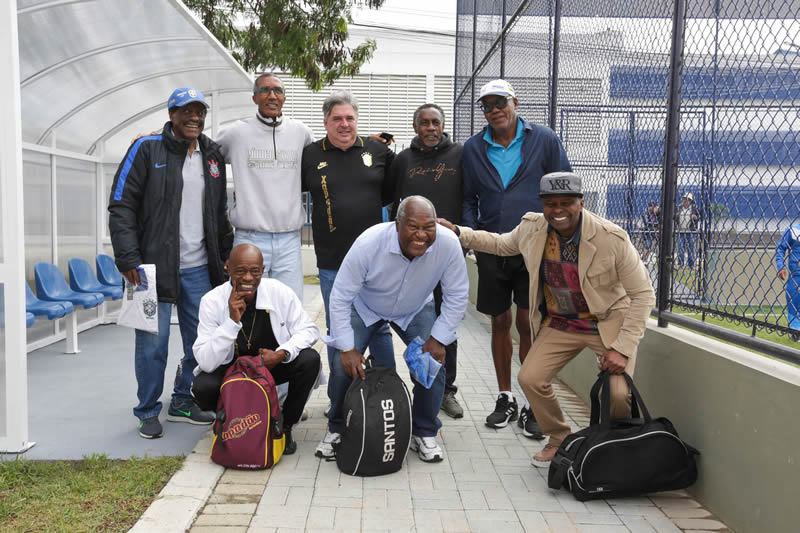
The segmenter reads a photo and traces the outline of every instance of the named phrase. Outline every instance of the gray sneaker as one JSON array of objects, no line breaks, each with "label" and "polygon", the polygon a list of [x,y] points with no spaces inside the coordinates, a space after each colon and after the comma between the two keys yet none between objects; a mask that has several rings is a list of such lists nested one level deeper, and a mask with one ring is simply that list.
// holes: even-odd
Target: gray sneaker
[{"label": "gray sneaker", "polygon": [[455,419],[462,418],[464,414],[463,408],[460,405],[457,400],[454,392],[450,391],[445,393],[440,409],[440,410],[444,411],[447,415]]},{"label": "gray sneaker", "polygon": [[163,430],[158,418],[158,416],[154,416],[139,421],[139,433],[141,437],[148,439],[160,438],[163,434]]}]

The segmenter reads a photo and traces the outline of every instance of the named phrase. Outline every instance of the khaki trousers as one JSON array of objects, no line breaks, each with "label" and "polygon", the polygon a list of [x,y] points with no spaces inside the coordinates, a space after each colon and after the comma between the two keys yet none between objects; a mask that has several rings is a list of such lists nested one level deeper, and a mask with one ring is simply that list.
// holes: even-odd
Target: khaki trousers
[{"label": "khaki trousers", "polygon": [[[570,428],[565,419],[552,386],[552,381],[563,367],[587,347],[599,355],[607,350],[598,334],[592,335],[566,332],[543,326],[536,338],[519,372],[518,380],[543,432],[550,436],[549,443],[558,446],[571,433]],[[610,380],[611,406],[611,418],[628,418],[631,414],[631,393],[622,375],[612,375]],[[632,378],[635,364],[635,357],[630,357],[626,366],[626,371]]]}]

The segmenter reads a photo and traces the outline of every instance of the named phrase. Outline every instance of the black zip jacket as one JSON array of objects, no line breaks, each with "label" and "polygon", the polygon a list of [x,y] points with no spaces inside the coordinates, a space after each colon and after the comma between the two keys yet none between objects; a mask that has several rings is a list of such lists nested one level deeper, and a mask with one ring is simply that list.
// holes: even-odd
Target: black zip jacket
[{"label": "black zip jacket", "polygon": [[442,140],[431,151],[423,151],[418,137],[414,137],[409,148],[399,153],[392,164],[391,170],[392,182],[396,184],[396,189],[391,219],[395,218],[398,205],[402,199],[412,195],[420,195],[429,199],[435,206],[438,217],[444,218],[455,224],[461,224],[463,193],[463,183],[461,158],[463,145],[452,142],[448,134],[444,132]]},{"label": "black zip jacket", "polygon": [[[182,167],[191,141],[175,139],[171,123],[167,121],[161,134],[143,137],[133,143],[118,169],[112,185],[108,208],[110,233],[117,267],[122,272],[135,268],[141,264],[155,264],[158,298],[160,302],[176,303],[179,295],[180,241],[179,232],[183,182]],[[202,133],[198,140],[203,159],[205,188],[203,202],[203,223],[211,286],[216,286],[228,279],[222,265],[232,251],[233,229],[228,220],[225,164],[219,146]]]}]

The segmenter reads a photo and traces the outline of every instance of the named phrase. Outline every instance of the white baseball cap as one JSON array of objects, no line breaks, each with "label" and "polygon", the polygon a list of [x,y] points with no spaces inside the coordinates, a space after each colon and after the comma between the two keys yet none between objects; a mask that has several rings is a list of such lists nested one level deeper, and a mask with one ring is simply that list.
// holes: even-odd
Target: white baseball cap
[{"label": "white baseball cap", "polygon": [[478,101],[479,101],[484,97],[488,95],[495,95],[515,97],[515,93],[511,85],[506,81],[501,79],[497,79],[487,83],[481,87],[480,94]]}]

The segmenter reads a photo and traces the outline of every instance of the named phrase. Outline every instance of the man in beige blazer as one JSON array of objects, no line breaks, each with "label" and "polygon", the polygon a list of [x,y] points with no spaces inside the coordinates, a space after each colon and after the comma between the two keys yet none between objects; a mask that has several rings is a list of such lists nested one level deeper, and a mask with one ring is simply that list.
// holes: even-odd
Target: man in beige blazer
[{"label": "man in beige blazer", "polygon": [[557,172],[543,176],[540,183],[540,195],[543,201],[543,214],[528,212],[517,227],[509,233],[495,234],[439,221],[457,233],[463,247],[500,256],[522,254],[530,277],[529,300],[532,346],[519,373],[518,380],[544,433],[550,436],[548,444],[531,459],[534,465],[547,468],[561,442],[570,432],[551,384],[557,373],[586,347],[597,354],[599,369],[611,372],[611,416],[617,418],[630,417],[630,392],[621,374],[633,374],[638,344],[644,333],[648,316],[655,302],[654,292],[646,269],[626,232],[616,225],[584,209],[581,178],[572,172]]}]

